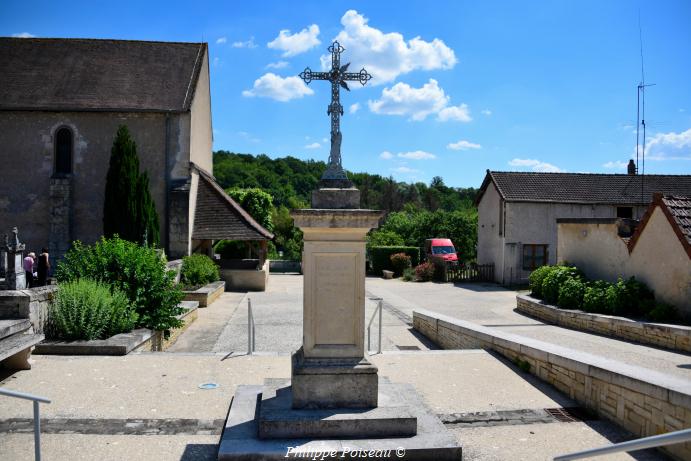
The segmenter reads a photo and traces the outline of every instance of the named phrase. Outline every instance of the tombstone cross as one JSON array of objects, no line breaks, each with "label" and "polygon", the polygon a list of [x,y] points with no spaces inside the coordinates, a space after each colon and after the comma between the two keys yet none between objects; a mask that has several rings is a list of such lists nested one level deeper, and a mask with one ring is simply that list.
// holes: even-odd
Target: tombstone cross
[{"label": "tombstone cross", "polygon": [[321,179],[347,180],[346,175],[341,163],[341,146],[340,117],[344,112],[340,100],[340,87],[350,91],[346,81],[358,81],[364,86],[372,77],[364,68],[355,73],[346,71],[351,63],[340,66],[340,55],[345,49],[336,40],[328,49],[332,56],[332,69],[328,72],[313,72],[308,66],[299,76],[308,84],[313,80],[328,80],[332,83],[331,102],[326,113],[331,116],[331,146],[328,166]]}]

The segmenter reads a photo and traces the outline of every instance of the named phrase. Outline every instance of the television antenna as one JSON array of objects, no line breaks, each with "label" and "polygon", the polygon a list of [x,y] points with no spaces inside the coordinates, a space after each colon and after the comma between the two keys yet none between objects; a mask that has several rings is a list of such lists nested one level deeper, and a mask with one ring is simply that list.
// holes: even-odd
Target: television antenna
[{"label": "television antenna", "polygon": [[[640,49],[641,71],[641,79],[637,87],[637,118],[636,141],[636,160],[637,170],[641,178],[641,203],[645,204],[644,186],[645,180],[645,158],[646,136],[645,107],[645,88],[656,84],[645,84],[644,67],[642,36],[642,29],[639,9],[639,39]],[[640,142],[640,132],[641,126],[643,131],[642,144]]]}]

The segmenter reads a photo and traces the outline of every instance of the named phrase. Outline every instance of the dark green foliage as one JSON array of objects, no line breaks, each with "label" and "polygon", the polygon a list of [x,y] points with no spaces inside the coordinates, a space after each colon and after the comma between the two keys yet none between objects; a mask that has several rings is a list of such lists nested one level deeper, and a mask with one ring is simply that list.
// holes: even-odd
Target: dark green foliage
[{"label": "dark green foliage", "polygon": [[582,307],[584,311],[594,313],[611,313],[608,309],[606,293],[610,285],[608,282],[600,280],[588,283],[585,289],[583,299],[583,305]]},{"label": "dark green foliage", "polygon": [[582,305],[585,289],[585,283],[579,278],[569,278],[559,287],[558,306],[565,309],[580,309]]},{"label": "dark green foliage", "polygon": [[374,246],[403,246],[405,243],[403,237],[392,231],[380,230],[370,232],[367,238],[367,242],[368,248]]},{"label": "dark green foliage", "polygon": [[632,277],[625,281],[619,277],[618,282],[609,286],[606,292],[607,310],[615,315],[630,316],[641,316],[645,314],[645,309],[652,307],[650,301],[654,299],[654,295],[650,289],[644,284]]},{"label": "dark green foliage", "polygon": [[85,340],[104,339],[119,333],[131,331],[136,324],[137,316],[124,293],[117,289],[111,290],[109,285],[85,278],[60,284],[48,313],[48,326],[45,331],[50,339],[73,340]]},{"label": "dark green foliage", "polygon": [[116,237],[109,239],[103,238],[92,246],[86,246],[77,241],[73,242],[73,246],[58,265],[55,277],[62,283],[88,278],[108,284],[114,289],[120,289],[126,294],[139,316],[137,325],[157,330],[165,330],[180,326],[181,322],[175,317],[184,311],[177,306],[183,296],[181,291],[174,283],[175,276],[174,272],[166,270],[165,262],[155,249],[144,247],[122,239]]},{"label": "dark green foliage", "polygon": [[275,236],[274,242],[276,249],[283,252],[282,256],[272,254],[272,258],[297,261],[301,260],[303,244],[303,235],[302,231],[293,225],[293,219],[290,215],[290,210],[284,206],[274,209],[272,216]]},{"label": "dark green foliage", "polygon": [[656,302],[651,310],[647,314],[648,319],[653,322],[657,322],[678,323],[681,319],[680,315],[677,309],[673,306],[669,304],[662,302]]},{"label": "dark green foliage", "polygon": [[545,278],[548,274],[554,270],[554,266],[545,265],[540,267],[536,269],[530,274],[529,278],[529,282],[532,296],[539,298],[543,298],[542,289],[542,285]]},{"label": "dark green foliage", "polygon": [[402,280],[405,281],[411,281],[415,279],[415,271],[412,267],[408,267],[403,271]]},{"label": "dark green foliage", "polygon": [[582,275],[580,271],[574,267],[566,266],[554,266],[554,269],[552,270],[544,277],[542,285],[542,295],[544,300],[549,303],[554,304],[558,303],[559,294],[559,290],[562,284],[571,278],[582,278]]},{"label": "dark green foliage", "polygon": [[106,179],[103,215],[103,232],[106,237],[117,235],[126,240],[139,243],[147,243],[154,246],[158,245],[160,240],[159,221],[154,202],[150,194],[148,174],[145,172],[140,175],[138,158],[135,143],[132,139],[126,126],[122,124],[118,130],[111,151],[110,163]]},{"label": "dark green foliage", "polygon": [[369,252],[373,273],[376,275],[382,275],[382,270],[394,270],[390,259],[391,255],[398,253],[404,253],[411,257],[411,266],[416,266],[420,260],[420,252],[418,247],[394,246],[382,246],[380,247],[371,247]]},{"label": "dark green foliage", "polygon": [[240,188],[227,188],[226,193],[235,201],[262,226],[269,231],[273,231],[272,213],[273,209],[272,200],[272,196],[268,193],[258,188],[238,189]]},{"label": "dark green foliage", "polygon": [[415,267],[415,273],[417,281],[430,281],[433,279],[435,272],[435,268],[433,263],[429,262],[425,262]]},{"label": "dark green foliage", "polygon": [[187,287],[196,287],[203,286],[209,283],[220,280],[219,267],[208,256],[201,254],[194,254],[192,255],[183,257],[181,271],[181,282]]},{"label": "dark green foliage", "polygon": [[406,269],[412,267],[411,257],[403,253],[396,253],[390,256],[391,264],[394,270],[395,276],[401,276]]},{"label": "dark green foliage", "polygon": [[214,247],[214,252],[220,255],[222,259],[243,259],[251,257],[248,251],[247,242],[243,241],[238,241],[220,240]]}]

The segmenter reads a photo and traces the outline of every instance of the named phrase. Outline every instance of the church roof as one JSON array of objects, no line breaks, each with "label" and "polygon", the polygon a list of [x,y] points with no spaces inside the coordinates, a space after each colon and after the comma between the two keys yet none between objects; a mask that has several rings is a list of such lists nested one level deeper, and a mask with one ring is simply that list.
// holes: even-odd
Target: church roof
[{"label": "church roof", "polygon": [[77,39],[0,38],[0,110],[97,111],[189,111],[204,56],[207,51],[207,43],[152,42],[123,40]]},{"label": "church roof", "polygon": [[501,172],[488,170],[476,200],[478,204],[489,184],[492,181],[503,199],[510,202],[536,202],[625,205],[644,205],[651,202],[655,192],[676,195],[691,196],[691,175],[644,175],[571,173],[523,172]]},{"label": "church roof", "polygon": [[192,238],[198,240],[272,240],[274,235],[258,223],[218,185],[211,174],[192,163],[193,168],[199,173],[199,181],[197,191],[194,225]]}]

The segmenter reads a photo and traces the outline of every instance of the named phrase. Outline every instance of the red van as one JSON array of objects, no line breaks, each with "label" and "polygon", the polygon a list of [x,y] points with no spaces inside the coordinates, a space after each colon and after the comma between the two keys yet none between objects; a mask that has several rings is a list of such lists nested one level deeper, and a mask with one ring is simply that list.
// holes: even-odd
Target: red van
[{"label": "red van", "polygon": [[428,262],[442,262],[448,265],[458,265],[458,256],[451,240],[443,238],[435,238],[425,240],[425,251]]}]

